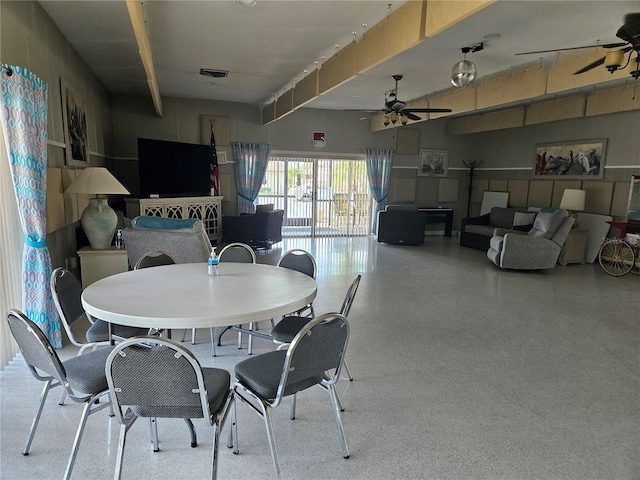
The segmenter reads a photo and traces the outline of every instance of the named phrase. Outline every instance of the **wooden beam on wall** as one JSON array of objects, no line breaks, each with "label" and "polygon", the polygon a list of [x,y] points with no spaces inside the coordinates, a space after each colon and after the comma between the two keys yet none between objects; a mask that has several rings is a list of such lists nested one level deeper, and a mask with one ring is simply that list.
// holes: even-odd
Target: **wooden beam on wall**
[{"label": "wooden beam on wall", "polygon": [[276,100],[276,108],[275,115],[277,119],[281,118],[293,112],[293,88],[288,90]]},{"label": "wooden beam on wall", "polygon": [[630,83],[622,86],[610,89],[594,91],[587,99],[586,116],[590,116],[611,113],[634,110],[640,109],[640,97],[636,92],[636,87],[634,83]]},{"label": "wooden beam on wall", "polygon": [[585,96],[570,96],[537,103],[529,104],[526,114],[525,125],[531,125],[548,122],[582,117],[584,113],[585,103]]},{"label": "wooden beam on wall", "polygon": [[425,36],[432,37],[495,2],[495,0],[477,0],[473,1],[441,0],[427,0],[425,31]]},{"label": "wooden beam on wall", "polygon": [[160,96],[149,38],[144,17],[143,3],[138,0],[125,0],[138,46],[140,56],[145,70],[150,91],[156,112],[161,118],[163,114],[162,100]]},{"label": "wooden beam on wall", "polygon": [[545,94],[547,72],[544,66],[540,65],[535,67],[492,79],[485,82],[477,88],[477,108],[484,108],[496,106],[522,100],[539,97]]},{"label": "wooden beam on wall", "polygon": [[355,60],[358,50],[358,44],[352,42],[322,64],[319,73],[317,94],[321,95],[352,79],[356,76]]},{"label": "wooden beam on wall", "polygon": [[318,88],[319,70],[316,69],[295,85],[293,93],[293,108],[295,109],[300,107],[318,96]]},{"label": "wooden beam on wall", "polygon": [[561,57],[553,64],[549,68],[547,88],[547,93],[558,93],[568,90],[596,85],[613,80],[626,78],[630,76],[625,69],[611,74],[603,67],[598,67],[584,73],[575,75],[575,72],[600,58],[605,54],[605,50],[598,48],[577,51],[576,53]]}]

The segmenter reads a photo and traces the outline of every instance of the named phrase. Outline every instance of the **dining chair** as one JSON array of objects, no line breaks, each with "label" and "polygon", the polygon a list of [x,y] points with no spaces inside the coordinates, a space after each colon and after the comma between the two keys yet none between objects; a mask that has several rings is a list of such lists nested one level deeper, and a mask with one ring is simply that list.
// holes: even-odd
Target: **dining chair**
[{"label": "dining chair", "polygon": [[[349,456],[335,390],[335,385],[339,377],[349,337],[349,325],[345,317],[336,313],[329,313],[318,316],[305,325],[293,339],[288,350],[279,350],[259,355],[240,362],[235,367],[235,375],[237,380],[232,387],[236,398],[246,403],[263,419],[267,434],[276,477],[281,478],[271,416],[269,410],[279,406],[283,398],[316,385],[321,386],[329,394],[344,458]],[[238,438],[236,433],[233,439],[234,453],[238,453]]]},{"label": "dining chair", "polygon": [[[65,331],[72,344],[80,348],[78,355],[82,354],[88,349],[94,349],[100,346],[108,346],[111,342],[108,323],[102,320],[94,319],[85,312],[81,302],[82,288],[80,283],[71,272],[59,266],[53,271],[50,280],[52,296]],[[117,340],[139,335],[146,335],[149,330],[145,328],[132,327],[112,324],[112,334]],[[90,326],[84,333],[86,342],[75,336],[78,331],[78,326],[88,320]]]},{"label": "dining chair", "polygon": [[[247,244],[240,242],[232,242],[221,249],[219,256],[219,261],[223,263],[227,262],[240,263],[256,263],[256,257],[252,248]],[[217,345],[221,346],[221,338],[224,333],[232,328],[230,325],[222,329],[217,336]],[[248,345],[248,354],[252,354],[252,336],[249,334]],[[238,331],[238,349],[242,349],[242,333]],[[249,330],[253,330],[254,325],[250,322],[249,326]]]},{"label": "dining chair", "polygon": [[[317,265],[313,256],[308,252],[302,249],[293,249],[286,252],[278,261],[277,266],[298,271],[307,275],[314,279],[316,278],[317,272]],[[296,312],[291,312],[302,317],[303,312],[309,312],[306,316],[311,317],[315,316],[312,302]]]},{"label": "dining chair", "polygon": [[[216,480],[217,472],[219,437],[234,398],[230,385],[230,375],[228,371],[216,368],[202,368],[198,361],[189,350],[171,339],[148,336],[130,339],[117,345],[109,355],[106,364],[106,375],[109,391],[113,400],[116,418],[121,425],[114,478],[119,479],[122,471],[127,433],[138,418],[149,418],[154,452],[159,450],[156,418],[183,418],[193,431],[192,418],[205,418],[213,427],[212,480]],[[230,433],[228,446],[232,446],[234,433]],[[197,445],[194,432],[192,447]],[[232,425],[230,432],[236,431]]]},{"label": "dining chair", "polygon": [[156,266],[171,265],[176,263],[174,259],[171,255],[166,252],[158,250],[147,252],[140,257],[136,262],[134,266],[134,270],[150,267]]},{"label": "dining chair", "polygon": [[[113,347],[103,348],[73,357],[62,362],[49,341],[37,325],[18,310],[12,309],[6,314],[9,328],[32,375],[38,380],[44,382],[39,405],[22,453],[28,455],[49,391],[60,385],[73,401],[84,405],[70,455],[63,478],[66,480],[70,478],[88,416],[107,407],[111,407],[105,371],[106,360]],[[55,440],[57,446],[60,441],[59,435]]]},{"label": "dining chair", "polygon": [[[286,348],[297,334],[310,320],[308,317],[303,317],[295,315],[286,316],[272,328],[271,333],[274,342],[279,344],[278,349]],[[358,275],[350,285],[344,298],[342,306],[339,313],[347,319],[352,305],[362,276]],[[294,393],[292,400],[290,419],[295,419],[296,397]],[[343,367],[349,381],[354,380],[345,358]],[[339,395],[337,397],[341,412],[344,410],[340,401]]]}]

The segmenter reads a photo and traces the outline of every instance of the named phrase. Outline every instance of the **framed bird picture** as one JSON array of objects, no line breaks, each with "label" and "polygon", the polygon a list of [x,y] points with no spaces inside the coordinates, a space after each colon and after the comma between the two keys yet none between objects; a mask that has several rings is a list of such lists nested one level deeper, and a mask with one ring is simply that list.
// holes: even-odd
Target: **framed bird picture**
[{"label": "framed bird picture", "polygon": [[533,174],[536,179],[559,179],[557,178],[586,180],[593,179],[603,179],[607,143],[607,139],[562,142],[536,145]]}]

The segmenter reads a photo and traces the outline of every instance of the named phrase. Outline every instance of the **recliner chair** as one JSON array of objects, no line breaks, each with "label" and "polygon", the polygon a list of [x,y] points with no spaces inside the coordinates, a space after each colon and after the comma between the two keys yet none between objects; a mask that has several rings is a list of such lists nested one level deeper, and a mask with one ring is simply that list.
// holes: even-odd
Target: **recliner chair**
[{"label": "recliner chair", "polygon": [[488,258],[495,263],[498,267],[507,269],[536,270],[554,268],[558,260],[565,241],[575,221],[573,217],[569,216],[567,210],[557,209],[553,211],[542,210],[537,215],[532,229],[526,234],[515,232],[508,233],[503,236],[497,234],[490,239],[490,247],[487,253]]}]

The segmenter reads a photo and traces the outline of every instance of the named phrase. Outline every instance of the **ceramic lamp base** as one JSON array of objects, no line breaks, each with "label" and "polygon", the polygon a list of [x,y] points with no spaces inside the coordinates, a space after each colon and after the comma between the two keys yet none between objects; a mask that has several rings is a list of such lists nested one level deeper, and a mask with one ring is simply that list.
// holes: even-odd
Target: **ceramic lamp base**
[{"label": "ceramic lamp base", "polygon": [[110,247],[117,225],[117,215],[113,209],[109,206],[106,198],[91,198],[88,206],[82,214],[80,222],[92,248],[95,249],[106,249]]}]

